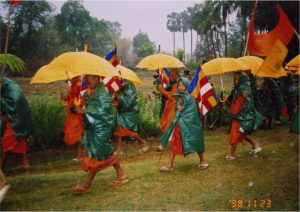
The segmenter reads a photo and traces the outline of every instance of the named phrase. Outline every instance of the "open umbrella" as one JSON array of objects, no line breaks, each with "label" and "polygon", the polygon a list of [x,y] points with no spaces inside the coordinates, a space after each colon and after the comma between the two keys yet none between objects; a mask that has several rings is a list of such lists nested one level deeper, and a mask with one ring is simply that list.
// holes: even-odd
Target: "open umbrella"
[{"label": "open umbrella", "polygon": [[289,71],[290,71],[294,74],[299,75],[299,67],[300,55],[298,55],[290,61],[286,66],[287,66]]},{"label": "open umbrella", "polygon": [[64,53],[59,56],[54,60],[48,64],[47,68],[49,71],[54,70],[60,71],[65,73],[65,72],[74,74],[73,75],[73,76],[77,76],[85,74],[95,75],[104,76],[102,77],[116,76],[121,77],[119,73],[118,73],[113,65],[106,60],[96,55],[92,54],[88,52],[67,52],[69,53]]},{"label": "open umbrella", "polygon": [[131,70],[121,65],[121,60],[119,65],[122,78],[125,79],[132,81],[132,83],[138,85],[142,85],[142,83],[138,76]]},{"label": "open umbrella", "polygon": [[217,58],[210,61],[201,66],[203,70],[205,75],[220,75],[222,87],[223,92],[224,91],[222,79],[222,74],[230,72],[242,70],[246,70],[250,69],[247,65],[240,61],[236,59],[232,58],[219,58],[219,54],[217,52]]},{"label": "open umbrella", "polygon": [[157,70],[163,68],[177,68],[186,67],[181,61],[176,58],[172,56],[163,54],[160,51],[160,53],[148,56],[143,59],[137,64],[135,68],[141,68],[139,69],[147,68],[147,70]]},{"label": "open umbrella", "polygon": [[238,58],[236,59],[242,62],[247,65],[252,72],[256,72],[260,67],[264,60],[258,57],[254,56],[248,56],[250,55]]}]

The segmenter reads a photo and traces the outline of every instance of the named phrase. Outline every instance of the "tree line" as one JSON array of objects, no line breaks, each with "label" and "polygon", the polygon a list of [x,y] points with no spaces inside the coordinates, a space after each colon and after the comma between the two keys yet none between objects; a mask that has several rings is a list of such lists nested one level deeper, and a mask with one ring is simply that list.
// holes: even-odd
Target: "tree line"
[{"label": "tree line", "polygon": [[[217,51],[222,57],[239,57],[243,55],[247,39],[248,29],[255,3],[255,1],[232,1],[222,0],[216,1],[206,0],[202,3],[196,4],[192,7],[188,7],[184,11],[179,13],[173,12],[167,15],[167,22],[166,26],[169,31],[173,33],[173,54],[175,57],[175,32],[182,32],[183,43],[182,41],[183,50],[186,55],[185,46],[185,35],[190,29],[191,35],[191,50],[190,55],[198,61],[202,59],[210,60],[217,57],[216,56]],[[296,30],[299,32],[299,1],[259,1],[256,9],[254,25],[256,33],[261,34],[266,33],[274,29],[278,22],[279,16],[276,5],[278,4],[286,14]],[[295,35],[288,45],[289,52],[286,59],[287,61],[299,54],[299,41]],[[229,22],[228,16],[233,13],[237,13],[235,21]],[[197,34],[196,44],[193,45],[192,34],[194,30]]]}]

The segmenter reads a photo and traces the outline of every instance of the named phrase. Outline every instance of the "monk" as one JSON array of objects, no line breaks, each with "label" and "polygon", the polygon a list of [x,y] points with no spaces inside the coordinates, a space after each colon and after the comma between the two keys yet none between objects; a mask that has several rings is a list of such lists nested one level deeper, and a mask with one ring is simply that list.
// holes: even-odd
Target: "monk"
[{"label": "monk", "polygon": [[194,153],[198,153],[200,159],[200,163],[196,168],[201,170],[205,169],[210,165],[207,164],[203,154],[205,150],[204,147],[204,141],[202,129],[202,124],[200,119],[199,108],[198,104],[195,98],[190,95],[187,91],[190,85],[190,81],[183,77],[179,77],[177,82],[178,86],[177,89],[177,93],[172,96],[176,98],[175,113],[174,118],[165,131],[160,140],[164,149],[171,137],[171,150],[169,156],[169,160],[166,166],[160,168],[159,171],[162,172],[169,172],[173,171],[173,162],[176,155],[185,155]]},{"label": "monk", "polygon": [[[69,92],[67,96],[65,97],[62,93],[61,95],[61,99],[65,101],[68,101],[67,106],[67,111],[68,111],[63,130],[65,134],[64,139],[66,145],[75,145],[75,146],[77,153],[77,157],[70,161],[68,162],[78,162],[83,160],[82,147],[81,143],[83,131],[83,115],[76,113],[75,107],[76,105],[74,101],[76,100],[79,101],[79,97],[80,93],[78,92],[79,88],[77,85],[78,82],[80,82],[80,77],[75,77],[71,79],[71,84]],[[84,105],[85,103],[83,99],[80,99],[80,105]]]},{"label": "monk", "polygon": [[276,120],[281,120],[281,96],[280,89],[276,82],[271,78],[267,77],[264,77],[264,81],[260,86],[260,87],[258,91],[258,99],[257,103],[258,107],[258,112],[265,116],[265,117],[269,122],[267,127],[267,124],[265,119],[260,127],[261,129],[265,129],[269,130],[272,129],[271,126],[272,121],[273,117]]},{"label": "monk", "polygon": [[85,149],[85,156],[84,154],[82,169],[87,172],[89,172],[88,178],[83,183],[72,188],[73,193],[78,194],[84,194],[91,191],[91,185],[96,173],[111,166],[115,168],[117,175],[116,180],[109,185],[116,186],[125,184],[129,182],[126,178],[126,174],[121,167],[117,157],[114,153],[111,141],[111,136],[113,128],[112,123],[112,114],[111,95],[109,91],[105,86],[103,82],[100,83],[100,79],[99,76],[93,75],[86,75],[86,81],[88,82],[89,90],[85,93],[84,98],[86,103],[84,107],[75,106],[77,114],[83,114],[84,134],[81,143]]},{"label": "monk", "polygon": [[138,123],[139,109],[140,111],[139,104],[137,98],[136,88],[131,81],[124,79],[124,85],[118,91],[114,93],[114,98],[111,99],[112,103],[116,106],[117,110],[115,115],[114,126],[114,133],[118,138],[118,150],[113,154],[119,155],[123,155],[122,138],[126,136],[130,136],[138,140],[141,146],[140,147],[139,153],[146,153],[150,146],[146,146],[146,142],[138,134]]},{"label": "monk", "polygon": [[26,140],[29,135],[35,131],[34,123],[33,122],[28,104],[28,103],[22,91],[18,85],[14,82],[3,76],[3,83],[1,91],[1,98],[0,96],[1,104],[1,115],[5,115],[6,126],[6,130],[1,141],[2,145],[1,169],[3,168],[4,164],[9,152],[22,154],[22,164],[15,168],[26,168],[30,167],[27,157],[27,147]]},{"label": "monk", "polygon": [[282,95],[282,106],[281,104],[282,113],[281,120],[277,122],[274,123],[277,125],[282,125],[282,116],[289,116],[289,124],[291,124],[293,115],[294,115],[295,111],[295,89],[294,80],[290,72],[288,71],[286,71],[286,72],[288,76],[283,77],[280,82],[280,87]]},{"label": "monk", "polygon": [[[171,96],[177,93],[177,82],[179,75],[179,73],[177,69],[172,69],[170,73],[170,79],[168,84],[164,89],[161,83],[158,87],[158,88],[161,94],[162,92],[162,97],[160,115],[161,118],[160,123],[160,130],[164,133],[168,126],[174,118],[175,114],[175,110],[176,98],[175,98]],[[162,146],[161,145],[156,147],[158,151],[162,151],[164,150]]]},{"label": "monk", "polygon": [[231,118],[231,125],[229,129],[230,135],[228,144],[232,146],[230,154],[225,157],[225,160],[230,161],[235,160],[234,154],[238,143],[242,143],[244,139],[249,142],[252,146],[252,150],[249,154],[256,154],[262,150],[259,146],[259,143],[251,139],[249,135],[254,132],[254,131],[264,119],[263,116],[256,111],[251,94],[250,82],[248,77],[245,73],[241,72],[237,72],[234,77],[234,86],[228,98],[225,94],[221,98],[226,101],[226,108]]}]

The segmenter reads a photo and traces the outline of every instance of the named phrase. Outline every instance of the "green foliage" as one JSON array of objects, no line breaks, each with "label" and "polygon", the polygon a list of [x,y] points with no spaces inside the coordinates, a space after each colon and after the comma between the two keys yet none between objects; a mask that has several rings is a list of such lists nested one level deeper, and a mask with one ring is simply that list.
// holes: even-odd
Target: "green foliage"
[{"label": "green foliage", "polygon": [[50,96],[47,93],[46,97],[42,98],[38,96],[32,96],[28,101],[31,112],[35,126],[36,130],[32,135],[29,142],[29,147],[31,151],[38,149],[43,149],[41,150],[57,148],[64,144],[63,139],[63,131],[62,131],[66,117],[67,112],[65,106],[62,105],[60,101],[54,98],[54,95]]},{"label": "green foliage", "polygon": [[177,52],[178,57],[181,62],[183,61],[184,57],[184,52],[185,54],[184,50],[180,49],[178,49]]},{"label": "green foliage", "polygon": [[[7,54],[6,63],[7,65],[13,73],[17,72],[20,73],[26,70],[25,64],[24,61],[17,57],[13,55],[9,54]],[[5,54],[0,54],[0,63],[1,71],[3,66],[4,60],[4,58]]]},{"label": "green foliage", "polygon": [[138,98],[140,106],[140,113],[138,119],[138,127],[139,135],[143,138],[152,137],[156,136],[160,133],[159,126],[160,118],[159,120],[160,103],[160,99],[155,98],[153,102],[148,102],[144,99],[142,97],[142,93],[140,92],[139,91]]},{"label": "green foliage", "polygon": [[140,29],[139,33],[133,38],[132,46],[133,44],[133,53],[136,54],[137,54],[138,49],[144,44],[147,43],[151,43],[151,42],[147,34],[148,33],[143,33]]},{"label": "green foliage", "polygon": [[137,56],[140,57],[145,57],[154,53],[154,49],[151,43],[144,43],[143,45],[138,48],[137,52]]}]

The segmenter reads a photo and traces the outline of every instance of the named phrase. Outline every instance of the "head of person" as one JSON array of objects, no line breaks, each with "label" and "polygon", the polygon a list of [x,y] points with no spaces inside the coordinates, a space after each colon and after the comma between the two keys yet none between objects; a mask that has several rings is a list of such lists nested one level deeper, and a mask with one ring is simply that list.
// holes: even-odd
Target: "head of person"
[{"label": "head of person", "polygon": [[235,86],[239,86],[238,85],[240,74],[239,72],[235,74],[234,78],[234,82]]},{"label": "head of person", "polygon": [[251,69],[248,70],[242,71],[249,76],[250,76],[251,72]]},{"label": "head of person", "polygon": [[95,89],[96,87],[100,82],[100,77],[97,75],[86,75],[86,80],[88,84],[90,89]]},{"label": "head of person", "polygon": [[243,72],[239,71],[238,73],[237,71],[234,77],[234,83],[235,87],[239,87],[245,84],[245,83],[249,83],[250,86],[249,77]]},{"label": "head of person", "polygon": [[190,85],[190,82],[187,78],[181,77],[178,78],[178,83],[177,88],[179,92],[179,93],[183,93],[187,92],[188,89]]},{"label": "head of person", "polygon": [[178,69],[172,69],[170,73],[170,80],[173,81],[177,81],[179,76],[179,72]]},{"label": "head of person", "polygon": [[70,83],[71,81],[71,86],[73,87],[77,86],[78,78],[79,77],[73,77],[75,78],[71,78]]}]

